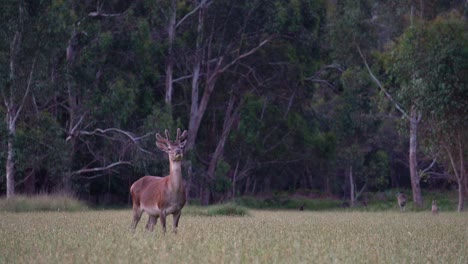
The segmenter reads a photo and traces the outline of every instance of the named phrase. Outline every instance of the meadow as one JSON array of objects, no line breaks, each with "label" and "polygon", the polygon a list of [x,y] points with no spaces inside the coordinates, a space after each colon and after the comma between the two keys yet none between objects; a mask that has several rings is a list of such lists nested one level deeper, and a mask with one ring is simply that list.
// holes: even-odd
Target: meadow
[{"label": "meadow", "polygon": [[[159,222],[152,234],[143,230],[148,216],[144,215],[135,233],[130,233],[131,210],[95,210],[72,212],[24,212],[20,213],[0,212],[0,263],[468,263],[468,213],[446,212],[434,216],[427,212],[369,212],[347,211],[276,211],[250,210],[248,216],[209,216],[197,214],[193,208],[187,207],[181,219],[178,235],[169,232],[164,236]],[[172,215],[168,222],[168,231],[172,231]]]}]

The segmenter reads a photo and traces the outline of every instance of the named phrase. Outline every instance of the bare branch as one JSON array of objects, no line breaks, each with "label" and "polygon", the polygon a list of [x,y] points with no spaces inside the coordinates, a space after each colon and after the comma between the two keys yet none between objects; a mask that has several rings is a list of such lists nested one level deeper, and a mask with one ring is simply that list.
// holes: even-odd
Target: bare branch
[{"label": "bare branch", "polygon": [[87,15],[90,17],[95,18],[110,17],[114,17],[122,15],[122,13],[118,13],[110,14],[101,13],[100,11],[94,11],[96,12],[91,12]]},{"label": "bare branch", "polygon": [[313,80],[309,80],[316,83],[320,83],[324,84],[330,88],[331,88],[334,93],[339,94],[339,90],[333,85],[329,82],[325,80],[319,79],[311,79]]},{"label": "bare branch", "polygon": [[365,189],[367,185],[367,181],[363,186],[360,191],[357,192],[355,199],[358,200],[362,193]]},{"label": "bare branch", "polygon": [[400,111],[407,120],[411,119],[410,118],[408,114],[403,109],[386,90],[378,79],[373,73],[368,64],[359,46],[360,45],[356,45],[358,51],[363,61],[368,72],[372,79],[384,93],[387,98],[394,104],[398,111]]},{"label": "bare branch", "polygon": [[311,81],[318,78],[325,70],[329,69],[333,69],[337,70],[342,73],[343,71],[344,73],[344,69],[342,68],[337,64],[331,64],[323,67],[319,70],[312,76],[304,78],[306,79],[304,80],[309,80]]},{"label": "bare branch", "polygon": [[[98,128],[92,131],[84,131],[82,130],[77,133],[79,135],[98,135],[102,136],[102,134],[105,134],[109,132],[115,132],[120,133],[124,135],[130,139],[138,148],[141,151],[145,153],[152,154],[154,154],[153,153],[149,151],[142,148],[138,145],[138,141],[151,135],[151,133],[148,133],[140,137],[135,137],[130,133],[126,131],[124,131],[120,129],[115,128],[111,128],[103,129]],[[70,137],[66,139],[68,140]]]},{"label": "bare branch", "polygon": [[174,78],[172,82],[174,83],[179,82],[183,80],[192,78],[194,76],[192,75],[185,75],[187,76],[183,76],[175,79]]},{"label": "bare branch", "polygon": [[116,166],[123,165],[132,165],[131,162],[125,161],[118,161],[103,167],[89,168],[82,169],[72,172],[71,175],[83,174],[84,173],[95,172],[107,170],[112,168]]},{"label": "bare branch", "polygon": [[78,127],[81,123],[83,120],[84,116],[81,116],[79,120],[75,125],[69,132],[70,137],[69,135],[66,140],[67,141],[69,141],[73,136]]},{"label": "bare branch", "polygon": [[176,23],[175,28],[179,27],[187,18],[194,14],[197,10],[201,8],[202,6],[211,4],[211,1],[203,0],[202,0],[200,4],[193,9],[193,10],[188,13]]},{"label": "bare branch", "polygon": [[221,73],[225,71],[232,66],[238,62],[238,61],[251,55],[268,43],[273,39],[273,35],[271,35],[269,36],[258,44],[257,46],[247,52],[246,52],[242,54],[237,57],[224,67],[217,72],[220,73]]},{"label": "bare branch", "polygon": [[420,172],[420,175],[427,173],[427,171],[428,171],[434,166],[436,162],[436,158],[434,158],[431,164],[426,168]]},{"label": "bare branch", "polygon": [[34,72],[37,55],[35,55],[31,68],[26,90],[21,102],[17,111],[14,117],[13,118],[13,123],[15,123],[24,105],[26,98],[27,97],[30,90]]}]

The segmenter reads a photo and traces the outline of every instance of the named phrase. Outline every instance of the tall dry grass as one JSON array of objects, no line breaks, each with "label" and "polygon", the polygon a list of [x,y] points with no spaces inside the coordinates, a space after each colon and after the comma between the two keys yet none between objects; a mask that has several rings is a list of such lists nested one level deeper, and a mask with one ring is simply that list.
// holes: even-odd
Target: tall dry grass
[{"label": "tall dry grass", "polygon": [[[179,227],[179,233],[175,235],[169,232],[163,236],[159,222],[153,233],[149,233],[144,230],[146,215],[133,235],[128,228],[131,221],[131,210],[114,211],[56,212],[22,213],[0,213],[0,263],[468,263],[468,214],[451,212],[433,216],[428,212],[405,213],[393,212],[342,212],[250,211],[250,216],[244,217],[183,215]],[[168,231],[172,228],[172,217],[168,217]]]}]

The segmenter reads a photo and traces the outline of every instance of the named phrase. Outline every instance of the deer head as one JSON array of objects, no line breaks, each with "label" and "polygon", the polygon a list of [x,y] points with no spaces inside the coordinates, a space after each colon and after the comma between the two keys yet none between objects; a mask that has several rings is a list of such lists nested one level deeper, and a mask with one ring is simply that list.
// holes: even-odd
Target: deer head
[{"label": "deer head", "polygon": [[167,129],[165,131],[165,138],[163,138],[158,132],[156,135],[156,146],[162,151],[167,153],[169,157],[170,161],[181,161],[183,158],[183,151],[186,144],[187,135],[187,131],[185,129],[181,135],[181,131],[178,127],[177,132],[176,140],[172,141],[170,139],[169,133]]}]

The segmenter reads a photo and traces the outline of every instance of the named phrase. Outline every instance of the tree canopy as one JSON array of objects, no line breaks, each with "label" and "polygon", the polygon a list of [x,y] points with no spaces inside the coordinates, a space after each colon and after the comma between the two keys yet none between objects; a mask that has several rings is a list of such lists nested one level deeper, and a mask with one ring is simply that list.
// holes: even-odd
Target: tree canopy
[{"label": "tree canopy", "polygon": [[[410,174],[412,166],[423,188],[437,188],[442,180],[447,188],[456,188],[468,194],[466,169],[468,113],[466,5],[461,1],[428,0],[424,1],[338,0],[215,1],[211,0],[184,1],[180,0],[48,1],[6,0],[0,18],[0,88],[1,92],[0,155],[0,191],[5,194],[51,192],[65,190],[91,202],[101,204],[127,203],[130,184],[144,175],[165,175],[168,171],[167,157],[155,148],[155,133],[180,128],[189,130],[183,174],[188,184],[188,196],[205,204],[216,202],[242,195],[304,191],[357,202],[363,192],[414,187]],[[409,123],[398,121],[412,114],[420,122],[416,131],[421,144],[413,145],[419,161],[412,165],[407,143],[411,136]],[[450,179],[457,179],[457,185],[450,184]]]}]

